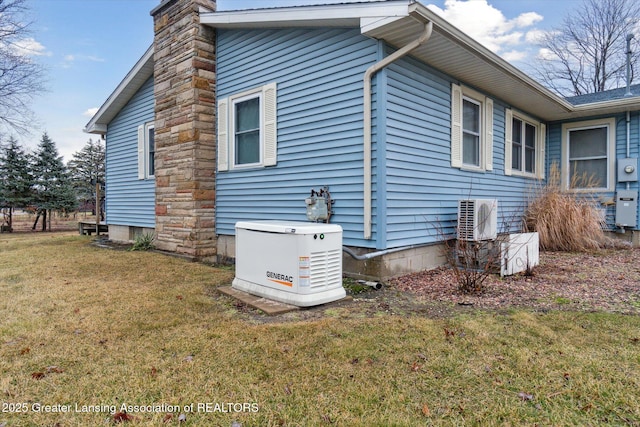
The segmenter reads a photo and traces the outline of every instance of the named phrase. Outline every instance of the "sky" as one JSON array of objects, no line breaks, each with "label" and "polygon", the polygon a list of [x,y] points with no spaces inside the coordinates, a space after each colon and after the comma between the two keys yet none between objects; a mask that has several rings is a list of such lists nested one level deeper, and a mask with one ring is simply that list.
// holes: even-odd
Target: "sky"
[{"label": "sky", "polygon": [[[32,20],[31,39],[27,40],[32,58],[44,66],[47,74],[47,91],[36,98],[32,106],[38,120],[33,125],[33,135],[18,138],[26,148],[34,149],[45,130],[55,143],[66,162],[91,138],[95,140],[99,136],[84,133],[83,129],[93,114],[108,97],[153,41],[153,23],[149,12],[159,4],[159,0],[28,0]],[[533,44],[536,34],[560,25],[563,16],[581,4],[581,0],[419,0],[425,5],[431,7],[456,26],[508,61],[524,70],[537,54],[538,48]],[[217,10],[228,10],[313,4],[346,3],[354,0],[217,0]]]}]

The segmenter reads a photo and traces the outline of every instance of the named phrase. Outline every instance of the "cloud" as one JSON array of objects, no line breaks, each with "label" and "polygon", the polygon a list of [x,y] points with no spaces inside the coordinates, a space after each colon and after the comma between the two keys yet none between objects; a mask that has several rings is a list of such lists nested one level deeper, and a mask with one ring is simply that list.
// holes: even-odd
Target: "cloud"
[{"label": "cloud", "polygon": [[513,51],[504,52],[502,55],[503,59],[504,59],[509,62],[514,62],[523,60],[528,56],[527,52],[522,51],[512,50]]},{"label": "cloud", "polygon": [[40,43],[33,38],[24,38],[26,39],[19,40],[11,44],[14,50],[14,51],[21,55],[26,56],[51,56],[52,54],[46,50],[45,46]]},{"label": "cloud", "polygon": [[105,62],[105,59],[94,55],[72,54],[68,54],[64,56],[63,61],[61,65],[62,68],[71,68],[73,64],[79,61],[101,62]]},{"label": "cloud", "polygon": [[522,14],[515,18],[515,22],[517,27],[528,27],[534,25],[539,22],[543,20],[542,16],[535,12],[527,12]]},{"label": "cloud", "polygon": [[501,11],[493,6],[486,0],[463,1],[459,0],[445,0],[444,9],[432,4],[427,6],[432,10],[495,53],[501,55],[507,60],[521,60],[527,55],[523,52],[519,52],[512,49],[505,53],[505,48],[521,45],[526,40],[528,35],[533,29],[526,33],[522,31],[543,20],[542,16],[535,12],[529,12],[523,13],[512,19],[507,19]]},{"label": "cloud", "polygon": [[555,60],[559,59],[557,55],[552,51],[546,48],[542,48],[538,50],[537,58],[543,60]]},{"label": "cloud", "polygon": [[525,36],[525,40],[527,43],[536,44],[542,41],[544,37],[548,32],[541,30],[534,29],[527,32]]},{"label": "cloud", "polygon": [[102,58],[92,55],[88,55],[90,56],[86,56],[86,59],[93,62],[105,62],[105,60],[106,59]]},{"label": "cloud", "polygon": [[97,111],[100,109],[97,107],[93,107],[86,110],[86,111],[82,113],[85,116],[89,117],[93,117]]}]

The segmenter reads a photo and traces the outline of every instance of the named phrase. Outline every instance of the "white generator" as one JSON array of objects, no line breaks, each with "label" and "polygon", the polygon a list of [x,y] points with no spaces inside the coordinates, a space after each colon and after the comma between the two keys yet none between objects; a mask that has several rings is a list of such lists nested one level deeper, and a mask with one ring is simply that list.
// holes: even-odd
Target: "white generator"
[{"label": "white generator", "polygon": [[342,229],[339,225],[320,223],[275,221],[258,221],[254,222],[239,222],[235,224],[236,238],[236,275],[232,284],[233,288],[270,299],[293,305],[306,307],[331,302],[346,297],[346,292],[342,285]]}]

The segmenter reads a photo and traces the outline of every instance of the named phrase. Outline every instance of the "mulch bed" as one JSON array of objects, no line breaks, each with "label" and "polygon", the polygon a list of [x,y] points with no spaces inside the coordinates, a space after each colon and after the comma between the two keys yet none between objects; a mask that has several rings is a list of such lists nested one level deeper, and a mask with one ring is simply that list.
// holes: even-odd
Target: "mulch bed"
[{"label": "mulch bed", "polygon": [[459,293],[455,276],[452,270],[445,267],[404,276],[392,280],[390,284],[397,289],[414,295],[421,300],[437,301],[478,308],[489,309],[528,308],[539,310],[561,309],[566,310],[603,311],[633,314],[640,314],[640,249],[627,249],[623,250],[608,250],[592,253],[541,252],[540,257],[540,265],[534,269],[533,276],[518,275],[502,278],[498,275],[489,275],[484,283],[485,291],[479,295]]}]

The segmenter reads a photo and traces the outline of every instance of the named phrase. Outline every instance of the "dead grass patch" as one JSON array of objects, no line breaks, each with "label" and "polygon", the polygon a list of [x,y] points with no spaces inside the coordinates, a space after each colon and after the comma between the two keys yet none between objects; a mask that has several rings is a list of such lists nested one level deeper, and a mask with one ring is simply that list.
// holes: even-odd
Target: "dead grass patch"
[{"label": "dead grass patch", "polygon": [[[41,234],[34,236],[0,236],[0,403],[26,403],[27,413],[0,412],[0,424],[85,426],[113,423],[113,413],[75,413],[75,405],[151,406],[151,412],[131,410],[129,425],[160,425],[168,414],[160,405],[179,406],[187,419],[182,425],[272,425],[457,425],[466,424],[615,425],[640,423],[639,381],[637,374],[640,317],[601,313],[554,312],[546,314],[517,311],[507,315],[481,313],[440,319],[392,315],[383,310],[371,316],[361,317],[356,303],[338,316],[309,321],[262,324],[247,323],[228,301],[209,297],[212,287],[228,283],[234,273],[154,253],[116,251],[91,247],[89,238],[75,235]],[[37,404],[70,405],[71,413],[36,412]],[[236,412],[227,404],[256,404],[257,411]],[[180,413],[174,412],[170,423],[177,424]],[[193,404],[194,412],[183,410]]]}]

